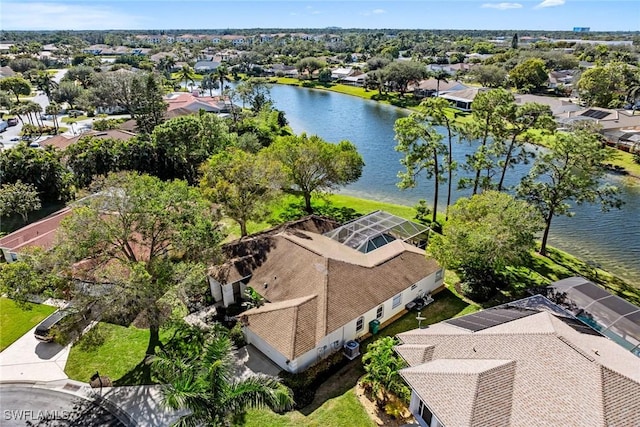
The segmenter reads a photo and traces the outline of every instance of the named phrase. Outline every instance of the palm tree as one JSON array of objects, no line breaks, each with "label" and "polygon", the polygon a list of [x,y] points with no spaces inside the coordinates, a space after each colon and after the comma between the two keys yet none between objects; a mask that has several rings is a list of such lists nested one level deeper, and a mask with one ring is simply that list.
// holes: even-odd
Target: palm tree
[{"label": "palm tree", "polygon": [[157,68],[168,78],[170,78],[170,73],[173,68],[175,65],[175,58],[172,56],[165,56],[158,61]]},{"label": "palm tree", "polygon": [[453,150],[452,143],[456,136],[459,136],[460,129],[456,123],[455,116],[451,117],[448,113],[450,109],[450,104],[443,98],[436,97],[425,99],[420,105],[420,110],[424,112],[427,118],[433,126],[446,128],[447,150],[445,164],[447,172],[447,196],[445,216],[445,220],[448,220],[449,208],[451,204],[453,176],[456,166],[453,160]]},{"label": "palm tree", "polygon": [[219,87],[219,83],[218,85],[217,77],[213,74],[215,73],[209,73],[204,76],[201,82],[201,88],[205,90],[209,90],[210,94],[210,96],[214,96],[212,94],[212,90],[214,89],[218,89]]},{"label": "palm tree", "polygon": [[224,91],[224,87],[225,89],[224,83],[227,78],[228,72],[228,71],[227,67],[223,65],[219,65],[215,70],[215,74],[218,79],[220,82],[221,95]]},{"label": "palm tree", "polygon": [[20,121],[24,124],[24,120],[22,116],[22,115],[28,113],[25,111],[25,107],[22,103],[18,103],[13,106],[10,110],[10,114],[17,116]]},{"label": "palm tree", "polygon": [[439,70],[432,72],[432,76],[437,82],[436,92],[435,96],[438,97],[439,95],[439,90],[440,82],[443,81],[448,84],[448,82],[447,78],[450,77],[448,73],[441,69]]},{"label": "palm tree", "polygon": [[50,99],[54,90],[58,87],[58,83],[55,81],[54,77],[45,70],[39,71],[35,77],[35,83],[38,89],[44,92],[49,99]]},{"label": "palm tree", "polygon": [[640,82],[636,81],[630,84],[628,88],[627,99],[627,101],[631,103],[632,105],[632,115],[635,115],[636,107],[637,102],[640,97]]},{"label": "palm tree", "polygon": [[41,126],[42,124],[40,119],[40,115],[43,110],[42,106],[40,104],[30,100],[22,102],[24,106],[24,110],[30,118],[32,113],[35,118],[35,122],[36,126]]},{"label": "palm tree", "polygon": [[183,65],[183,66],[178,72],[179,80],[184,80],[185,84],[185,86],[187,86],[189,81],[193,83],[195,78],[195,74],[192,68],[188,65]]},{"label": "palm tree", "polygon": [[174,354],[166,353],[154,357],[152,362],[159,379],[165,384],[162,389],[163,403],[166,407],[175,410],[188,410],[189,414],[183,416],[173,425],[178,426],[224,426],[230,417],[243,413],[248,408],[267,407],[277,410],[286,410],[294,404],[291,391],[276,379],[265,375],[256,375],[243,380],[233,378],[234,364],[231,341],[225,334],[213,332],[206,340],[203,347],[189,357],[178,357]]},{"label": "palm tree", "polygon": [[61,107],[56,102],[52,102],[46,107],[45,108],[45,113],[52,116],[53,118],[54,125],[55,131],[57,134],[59,128],[58,117],[61,111]]}]

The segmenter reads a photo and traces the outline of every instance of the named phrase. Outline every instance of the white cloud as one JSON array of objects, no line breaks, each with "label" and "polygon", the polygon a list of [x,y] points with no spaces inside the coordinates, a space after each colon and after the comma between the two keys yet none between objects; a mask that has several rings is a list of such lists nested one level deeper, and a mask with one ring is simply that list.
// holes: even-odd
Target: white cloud
[{"label": "white cloud", "polygon": [[542,3],[541,3],[534,7],[537,9],[540,8],[552,7],[561,6],[565,4],[565,0],[543,0]]},{"label": "white cloud", "polygon": [[360,13],[361,16],[366,16],[377,15],[386,14],[387,12],[386,10],[382,9],[375,9],[373,10],[361,12]]},{"label": "white cloud", "polygon": [[313,15],[318,15],[322,13],[323,12],[319,11],[316,10],[311,13]]},{"label": "white cloud", "polygon": [[491,8],[501,10],[515,9],[519,9],[523,7],[523,5],[519,3],[515,3],[504,2],[500,3],[486,3],[481,6],[483,8]]},{"label": "white cloud", "polygon": [[43,3],[3,3],[2,8],[2,16],[0,20],[0,27],[6,30],[12,29],[19,30],[53,30],[57,29],[74,30],[92,29],[96,30],[117,29],[132,29],[144,27],[145,18],[118,11],[110,7],[85,5],[81,4]]}]

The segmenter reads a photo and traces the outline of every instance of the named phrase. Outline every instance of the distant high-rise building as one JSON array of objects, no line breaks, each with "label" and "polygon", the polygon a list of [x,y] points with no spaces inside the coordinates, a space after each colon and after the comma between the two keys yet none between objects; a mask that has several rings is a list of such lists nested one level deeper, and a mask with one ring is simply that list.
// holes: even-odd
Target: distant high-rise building
[{"label": "distant high-rise building", "polygon": [[573,30],[573,32],[588,32],[590,31],[590,27],[574,27]]}]

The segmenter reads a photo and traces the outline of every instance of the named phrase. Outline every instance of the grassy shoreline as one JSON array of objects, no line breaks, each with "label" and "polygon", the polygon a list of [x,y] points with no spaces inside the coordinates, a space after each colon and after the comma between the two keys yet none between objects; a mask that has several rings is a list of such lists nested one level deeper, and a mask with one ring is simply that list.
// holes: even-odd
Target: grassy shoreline
[{"label": "grassy shoreline", "polygon": [[[414,99],[410,93],[407,97],[401,97],[392,93],[381,94],[376,90],[370,90],[360,87],[331,83],[324,84],[316,81],[300,80],[296,78],[278,77],[280,78],[268,79],[269,83],[288,85],[312,89],[324,90],[343,94],[358,97],[365,100],[370,100],[410,110],[415,110],[420,101]],[[615,153],[609,163],[614,169],[620,168],[626,172],[631,180],[640,184],[640,164],[634,162],[632,154],[611,148]],[[451,115],[458,117],[458,120],[464,121],[468,115],[460,115],[458,111],[452,108]],[[543,141],[540,145],[544,145]]]}]

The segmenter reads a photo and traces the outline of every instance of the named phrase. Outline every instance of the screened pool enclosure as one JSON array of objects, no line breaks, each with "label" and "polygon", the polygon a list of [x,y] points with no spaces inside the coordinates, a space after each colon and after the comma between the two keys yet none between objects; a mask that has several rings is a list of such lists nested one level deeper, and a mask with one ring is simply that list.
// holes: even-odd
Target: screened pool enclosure
[{"label": "screened pool enclosure", "polygon": [[328,237],[363,253],[368,253],[385,245],[395,240],[401,240],[421,248],[425,247],[428,239],[429,227],[396,216],[383,211],[376,211],[372,213],[349,222],[325,234]]}]

